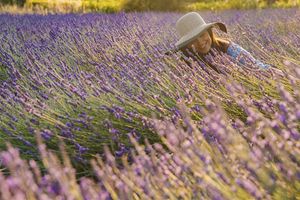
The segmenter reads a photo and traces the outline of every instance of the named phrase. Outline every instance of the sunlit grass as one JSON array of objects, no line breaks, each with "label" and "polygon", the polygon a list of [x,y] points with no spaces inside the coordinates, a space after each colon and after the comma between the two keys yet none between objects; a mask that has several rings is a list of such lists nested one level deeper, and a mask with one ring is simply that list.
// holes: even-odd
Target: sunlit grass
[{"label": "sunlit grass", "polygon": [[[36,13],[42,14],[61,13],[67,13],[74,12],[78,13],[99,12],[109,13],[118,12],[122,11],[125,0],[26,0],[24,7],[22,7],[15,5],[0,5],[0,12],[5,13],[25,14]],[[181,10],[187,12],[187,11],[202,10],[216,10],[239,9],[250,9],[257,8],[255,9],[274,8],[283,8],[300,7],[300,0],[288,0],[290,1],[278,0],[268,6],[267,1],[255,1],[249,0],[245,1],[237,0],[230,0],[222,1],[218,0],[216,1],[209,1],[192,3],[188,2],[182,4]]]}]

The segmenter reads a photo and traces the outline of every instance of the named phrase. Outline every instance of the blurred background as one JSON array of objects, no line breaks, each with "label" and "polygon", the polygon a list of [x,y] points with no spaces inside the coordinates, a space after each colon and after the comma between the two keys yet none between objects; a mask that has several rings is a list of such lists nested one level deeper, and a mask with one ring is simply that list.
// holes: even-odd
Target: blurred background
[{"label": "blurred background", "polygon": [[138,11],[179,11],[202,10],[213,10],[236,9],[250,9],[273,8],[282,8],[299,7],[300,3],[300,0],[0,0],[0,12],[25,13],[62,13],[77,12],[81,13],[92,12],[100,12],[111,13],[123,11],[127,12]]}]

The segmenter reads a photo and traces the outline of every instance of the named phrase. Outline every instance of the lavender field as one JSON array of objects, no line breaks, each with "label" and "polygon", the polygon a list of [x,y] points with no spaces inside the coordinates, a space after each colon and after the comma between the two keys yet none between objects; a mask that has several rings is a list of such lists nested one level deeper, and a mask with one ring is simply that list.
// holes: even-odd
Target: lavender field
[{"label": "lavender field", "polygon": [[222,73],[217,72],[200,61],[192,61],[191,67],[180,59],[181,51],[166,56],[165,51],[173,49],[178,37],[175,31],[175,22],[183,13],[171,12],[156,12],[105,14],[23,15],[0,14],[0,199],[231,199],[300,199],[300,10],[295,9],[235,10],[200,13],[206,21],[221,21],[227,25],[229,34],[224,34],[215,29],[216,33],[241,45],[262,61],[285,73],[281,76],[273,70],[258,69],[254,66],[239,66],[235,60],[224,54],[209,58]]}]

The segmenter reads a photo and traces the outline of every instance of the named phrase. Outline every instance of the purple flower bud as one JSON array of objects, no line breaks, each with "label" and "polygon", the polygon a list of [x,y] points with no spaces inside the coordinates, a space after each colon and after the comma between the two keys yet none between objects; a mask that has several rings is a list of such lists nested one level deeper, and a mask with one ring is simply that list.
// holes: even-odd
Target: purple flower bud
[{"label": "purple flower bud", "polygon": [[73,123],[69,122],[67,122],[66,125],[67,126],[71,128],[72,126],[73,128]]},{"label": "purple flower bud", "polygon": [[300,120],[300,110],[297,110],[296,114],[297,120]]},{"label": "purple flower bud", "polygon": [[121,119],[122,116],[121,113],[117,112],[114,112],[114,116],[118,119]]},{"label": "purple flower bud", "polygon": [[167,134],[167,139],[169,143],[173,146],[178,146],[179,142],[178,138],[177,137],[174,133],[171,133]]},{"label": "purple flower bud", "polygon": [[27,146],[32,146],[30,147],[34,146],[31,142],[27,141],[24,137],[20,135],[16,135],[17,138],[21,141]]},{"label": "purple flower bud", "polygon": [[62,190],[59,182],[57,181],[53,181],[55,182],[51,183],[50,187],[48,188],[49,192],[55,195],[59,195],[60,194]]},{"label": "purple flower bud", "polygon": [[279,115],[279,119],[283,124],[287,124],[287,120],[285,115],[284,114],[280,114],[282,115]]},{"label": "purple flower bud", "polygon": [[2,131],[8,135],[12,136],[13,135],[12,132],[7,129],[3,127],[2,126]]},{"label": "purple flower bud", "polygon": [[261,195],[254,183],[253,183],[249,180],[245,179],[241,179],[239,177],[236,181],[237,184],[245,189],[252,195],[257,198],[261,198]]},{"label": "purple flower bud", "polygon": [[66,129],[62,129],[61,131],[61,135],[65,137],[70,138],[70,139],[75,137],[70,130]]},{"label": "purple flower bud", "polygon": [[297,171],[296,173],[296,177],[298,180],[299,182],[300,180],[300,171]]},{"label": "purple flower bud", "polygon": [[39,125],[39,121],[33,118],[29,120],[31,121],[30,122],[36,125]]},{"label": "purple flower bud", "polygon": [[137,131],[134,129],[133,129],[128,133],[127,134],[128,138],[130,134],[132,136],[138,141],[139,141],[141,137],[141,134]]},{"label": "purple flower bud", "polygon": [[202,111],[201,110],[199,105],[197,104],[193,107],[191,108],[198,112]]},{"label": "purple flower bud", "polygon": [[79,114],[78,113],[78,117],[80,117],[84,118],[88,115],[84,112],[83,112]]},{"label": "purple flower bud", "polygon": [[119,134],[119,131],[117,129],[113,128],[109,128],[109,133],[114,134]]},{"label": "purple flower bud", "polygon": [[285,103],[284,102],[280,102],[279,104],[279,108],[282,112],[287,113],[287,108]]},{"label": "purple flower bud", "polygon": [[44,93],[40,93],[41,97],[45,99],[46,100],[48,100],[49,99],[48,95]]},{"label": "purple flower bud", "polygon": [[34,130],[36,130],[30,126],[26,129],[28,129],[29,133],[34,134]]},{"label": "purple flower bud", "polygon": [[300,134],[298,130],[294,128],[290,130],[291,136],[291,137],[297,141],[300,140]]},{"label": "purple flower bud", "polygon": [[10,153],[9,153],[5,151],[3,152],[1,152],[0,155],[1,161],[1,165],[8,166],[13,160],[13,159]]},{"label": "purple flower bud", "polygon": [[124,151],[120,150],[119,151],[115,151],[115,156],[120,157],[124,154]]},{"label": "purple flower bud", "polygon": [[52,138],[53,134],[50,130],[46,129],[45,129],[41,132],[41,136],[46,140],[48,140]]},{"label": "purple flower bud", "polygon": [[17,177],[10,177],[6,179],[6,183],[7,185],[10,189],[10,190],[14,191],[12,190],[17,190],[18,187],[19,189],[19,184],[21,184],[20,178],[19,180]]},{"label": "purple flower bud", "polygon": [[89,162],[80,155],[82,154],[77,155],[75,156],[75,160],[81,163],[86,164]]},{"label": "purple flower bud", "polygon": [[278,121],[272,120],[270,123],[270,125],[273,129],[275,132],[279,134],[281,130],[278,123],[276,122]]},{"label": "purple flower bud", "polygon": [[15,125],[10,122],[8,122],[8,125],[14,130],[16,130],[16,127],[14,126]]},{"label": "purple flower bud", "polygon": [[89,148],[79,145],[81,144],[75,143],[75,145],[80,154],[82,154],[89,150]]}]

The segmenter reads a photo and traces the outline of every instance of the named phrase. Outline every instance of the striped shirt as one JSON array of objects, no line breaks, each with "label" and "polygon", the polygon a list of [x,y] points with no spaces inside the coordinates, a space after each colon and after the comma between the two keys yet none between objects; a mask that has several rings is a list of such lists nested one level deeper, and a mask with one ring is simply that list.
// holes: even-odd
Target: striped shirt
[{"label": "striped shirt", "polygon": [[237,44],[231,41],[230,42],[230,43],[227,50],[227,54],[234,58],[234,59],[238,60],[240,64],[244,64],[248,62],[253,63],[259,67],[263,69],[267,69],[272,66],[268,65],[270,64],[265,64],[261,62],[262,61],[256,59],[246,50]]}]

